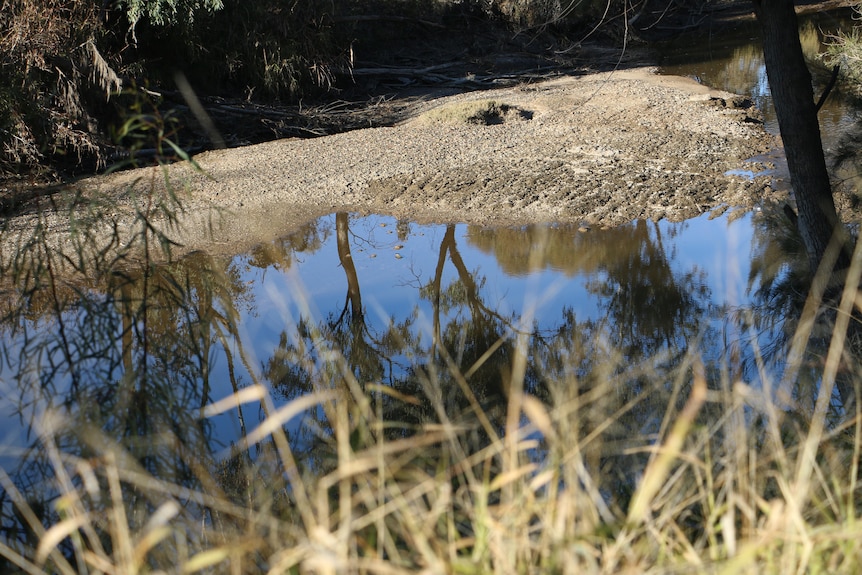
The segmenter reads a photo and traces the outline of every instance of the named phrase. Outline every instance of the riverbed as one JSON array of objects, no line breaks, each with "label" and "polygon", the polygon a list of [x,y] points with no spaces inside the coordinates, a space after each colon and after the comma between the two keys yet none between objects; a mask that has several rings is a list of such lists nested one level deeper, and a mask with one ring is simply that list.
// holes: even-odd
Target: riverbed
[{"label": "riverbed", "polygon": [[[194,157],[195,163],[125,171],[80,182],[86,196],[108,198],[108,208],[98,214],[112,242],[126,243],[113,235],[132,226],[136,202],[151,202],[160,197],[168,180],[184,208],[173,236],[184,252],[199,249],[234,254],[280,236],[317,217],[338,211],[382,214],[423,223],[464,223],[490,225],[517,225],[544,222],[582,223],[591,227],[611,227],[638,219],[679,221],[716,210],[757,205],[772,195],[769,179],[739,176],[732,170],[757,169],[748,159],[775,148],[775,138],[764,129],[759,111],[744,98],[700,84],[693,79],[659,75],[655,68],[632,68],[603,73],[568,76],[504,89],[442,97],[424,102],[411,119],[391,127],[365,129],[313,139],[287,139],[234,149],[207,152]],[[47,224],[60,249],[67,224],[58,213]],[[25,234],[34,227],[32,217],[22,217],[11,226]]]}]

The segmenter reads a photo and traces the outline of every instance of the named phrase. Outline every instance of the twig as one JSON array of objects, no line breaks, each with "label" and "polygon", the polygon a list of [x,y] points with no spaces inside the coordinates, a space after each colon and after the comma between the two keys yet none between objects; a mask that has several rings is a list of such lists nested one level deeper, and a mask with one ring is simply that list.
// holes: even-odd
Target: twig
[{"label": "twig", "polygon": [[831,91],[836,84],[839,73],[840,67],[839,65],[835,65],[832,70],[832,74],[829,82],[822,93],[820,98],[815,107],[815,111],[818,112],[824,104]]}]

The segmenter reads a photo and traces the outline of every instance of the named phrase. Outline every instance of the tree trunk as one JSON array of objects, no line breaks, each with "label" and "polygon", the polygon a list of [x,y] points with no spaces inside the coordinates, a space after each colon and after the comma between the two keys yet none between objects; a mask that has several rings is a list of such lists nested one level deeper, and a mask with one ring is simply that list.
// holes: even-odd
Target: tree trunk
[{"label": "tree trunk", "polygon": [[[792,0],[753,0],[756,15],[761,27],[766,70],[783,143],[798,211],[798,228],[807,251],[812,273],[816,270],[834,233],[842,231],[832,195],[831,185],[823,150],[810,73],[806,66],[799,38],[798,23]],[[847,267],[850,261],[843,249],[835,266],[839,269]]]},{"label": "tree trunk", "polygon": [[347,301],[349,302],[351,314],[350,318],[352,322],[357,323],[364,321],[364,313],[358,276],[352,257],[349,241],[349,214],[346,212],[338,212],[336,215],[336,230],[337,250],[340,263],[345,272],[348,285]]}]

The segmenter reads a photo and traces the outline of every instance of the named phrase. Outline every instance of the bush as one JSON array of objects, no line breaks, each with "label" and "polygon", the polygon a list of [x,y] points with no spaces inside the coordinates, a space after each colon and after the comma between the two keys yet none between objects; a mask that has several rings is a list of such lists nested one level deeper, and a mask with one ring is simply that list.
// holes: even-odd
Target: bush
[{"label": "bush", "polygon": [[0,84],[5,87],[0,92],[0,141],[2,145],[0,168],[6,173],[31,168],[46,157],[58,159],[63,156],[78,162],[97,153],[100,143],[98,122],[94,112],[97,102],[104,103],[105,95],[119,86],[119,80],[97,48],[100,25],[98,11],[92,2],[77,0],[9,0],[0,10]]},{"label": "bush", "polygon": [[624,7],[623,3],[610,0],[588,0],[576,2],[567,2],[560,0],[471,0],[477,4],[482,5],[485,12],[496,15],[514,27],[521,29],[539,28],[551,25],[565,30],[586,24],[590,27],[605,23],[609,14],[615,15],[621,13]]},{"label": "bush", "polygon": [[[840,32],[832,38],[825,55],[825,60],[831,65],[840,65],[841,74],[846,88],[858,94],[862,93],[862,29],[858,26],[854,26],[850,32]],[[862,13],[862,5],[858,5],[855,9],[857,19]]]},{"label": "bush", "polygon": [[90,171],[104,165],[110,127],[123,116],[114,95],[126,84],[173,86],[173,75],[181,62],[192,69],[184,70],[190,78],[207,79],[204,87],[214,89],[243,88],[246,92],[296,100],[314,86],[329,87],[332,83],[331,63],[344,51],[332,40],[329,16],[318,3],[259,0],[254,2],[211,0],[127,0],[102,6],[90,0],[9,0],[0,10],[0,174],[29,173],[45,164],[64,172]]}]

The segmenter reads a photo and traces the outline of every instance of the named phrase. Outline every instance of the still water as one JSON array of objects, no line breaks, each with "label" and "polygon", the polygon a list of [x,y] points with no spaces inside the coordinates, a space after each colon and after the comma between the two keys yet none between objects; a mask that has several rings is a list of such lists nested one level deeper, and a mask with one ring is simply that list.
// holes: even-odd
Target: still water
[{"label": "still water", "polygon": [[[766,129],[775,135],[779,131],[774,111],[756,22],[743,22],[731,28],[714,31],[704,30],[690,36],[683,36],[658,46],[662,73],[691,77],[706,85],[750,97],[762,112]],[[838,32],[848,32],[852,29],[853,13],[847,9],[804,16],[800,20],[800,38],[804,54],[815,85],[815,98],[819,98],[831,76],[831,67],[823,58],[828,44]],[[842,135],[858,121],[858,111],[849,101],[853,95],[841,92],[840,84],[831,93],[818,114],[826,150],[838,145]]]},{"label": "still water", "polygon": [[[126,271],[115,286],[69,286],[64,293],[29,293],[11,310],[2,328],[6,349],[0,374],[5,398],[2,431],[6,448],[28,446],[49,409],[61,409],[74,419],[99,420],[89,409],[96,409],[126,433],[152,431],[168,423],[202,431],[196,421],[201,408],[251,384],[263,384],[284,401],[311,390],[329,353],[338,353],[357,381],[410,387],[418,365],[438,360],[435,346],[442,346],[462,372],[476,371],[475,384],[490,399],[519,336],[525,339],[532,364],[530,385],[538,388],[551,373],[587,375],[595,359],[586,350],[606,345],[623,365],[666,364],[669,372],[688,353],[695,353],[720,370],[730,343],[755,338],[766,351],[782,339],[761,316],[777,318],[786,311],[775,302],[794,299],[791,265],[781,255],[788,232],[781,217],[758,212],[734,218],[701,216],[681,223],[639,221],[613,229],[580,231],[573,225],[549,225],[491,229],[466,225],[422,226],[382,216],[358,217],[343,212],[322,218],[289,236],[230,259],[197,253],[152,272]],[[236,442],[265,418],[263,410],[236,408],[206,421],[206,440],[217,451]],[[552,350],[584,355],[576,365],[555,364]],[[140,421],[127,421],[113,412],[120,407],[126,416],[141,408]],[[137,390],[132,381],[145,373],[150,387]],[[21,463],[15,454],[6,453],[5,465]],[[71,299],[68,307],[56,307],[54,297]],[[737,356],[740,371],[752,368]]]},{"label": "still water", "polygon": [[[66,452],[86,457],[105,435],[120,442],[152,473],[180,482],[191,481],[182,455],[209,453],[218,462],[275,409],[302,395],[338,381],[368,389],[386,390],[413,407],[396,412],[404,431],[439,417],[420,398],[440,395],[451,414],[466,411],[470,402],[456,383],[467,380],[475,400],[490,411],[505,398],[515,356],[528,357],[522,383],[527,391],[550,401],[555,382],[614,382],[614,400],[625,406],[648,388],[651,398],[620,418],[614,450],[650,443],[662,421],[678,371],[693,356],[701,358],[716,388],[741,380],[755,386],[780,375],[787,339],[802,307],[799,267],[806,265],[786,218],[766,207],[748,214],[732,210],[717,218],[703,216],[680,223],[639,221],[608,230],[553,224],[491,229],[465,225],[419,225],[386,217],[332,213],[283,238],[230,258],[196,253],[165,266],[130,266],[105,279],[55,282],[41,288],[11,288],[3,292],[0,367],[0,466],[29,498],[46,497],[49,473],[45,437]],[[664,71],[693,76],[716,87],[752,95],[771,124],[765,74],[756,43],[738,44],[718,55],[718,38],[705,54],[669,45]],[[295,446],[310,453],[326,432],[312,409],[284,422]],[[276,401],[274,406],[251,402],[208,414],[210,404],[259,383]],[[818,365],[812,360],[784,396],[807,407],[813,401]],[[823,113],[826,132],[837,132],[856,116],[839,105]],[[6,497],[2,501],[3,522],[16,522]],[[687,62],[674,64],[674,53]]]}]

